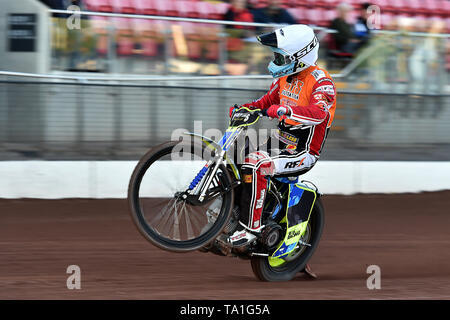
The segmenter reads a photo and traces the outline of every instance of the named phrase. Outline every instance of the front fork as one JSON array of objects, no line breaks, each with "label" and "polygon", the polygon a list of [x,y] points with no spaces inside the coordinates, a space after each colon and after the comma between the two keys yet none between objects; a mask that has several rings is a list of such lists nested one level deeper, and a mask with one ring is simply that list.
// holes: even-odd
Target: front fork
[{"label": "front fork", "polygon": [[[208,161],[207,163],[200,171],[196,176],[191,183],[189,187],[189,191],[191,195],[195,195],[199,194],[198,199],[199,203],[203,201],[206,195],[206,193],[214,178],[220,166],[223,162],[223,158],[226,152],[223,149],[220,154],[213,159]],[[207,178],[206,180],[204,179],[205,175]],[[213,170],[208,173],[209,170]]]},{"label": "front fork", "polygon": [[[220,153],[210,160],[207,163],[198,173],[189,186],[187,193],[192,196],[199,195],[197,201],[201,203],[205,199],[206,193],[216,175],[219,166],[223,164],[225,155],[227,151],[244,129],[242,128],[238,128],[234,130],[227,131],[222,139],[217,145],[220,149]],[[241,183],[239,180],[237,184]],[[213,141],[207,141],[211,143]],[[205,181],[205,175],[207,178]]]},{"label": "front fork", "polygon": [[225,151],[221,151],[219,157],[215,163],[214,167],[208,177],[205,183],[201,186],[199,198],[198,198],[200,202],[202,202],[210,185],[216,174],[219,167],[223,162],[223,157],[225,153]]}]

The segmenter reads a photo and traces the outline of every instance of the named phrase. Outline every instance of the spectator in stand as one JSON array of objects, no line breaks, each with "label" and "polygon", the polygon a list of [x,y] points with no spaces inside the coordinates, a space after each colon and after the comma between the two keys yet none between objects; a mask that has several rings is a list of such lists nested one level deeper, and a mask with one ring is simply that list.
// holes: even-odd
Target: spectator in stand
[{"label": "spectator in stand", "polygon": [[[248,10],[247,1],[245,0],[233,0],[227,12],[225,13],[224,20],[231,21],[250,22],[254,22],[252,13]],[[227,24],[227,28],[229,28],[244,29],[245,27],[237,25],[232,26],[228,25]]]},{"label": "spectator in stand", "polygon": [[330,23],[330,28],[335,30],[338,32],[333,34],[334,42],[335,40],[336,49],[341,52],[350,53],[354,53],[357,48],[357,45],[359,41],[355,38],[353,26],[347,22],[348,13],[352,10],[352,6],[345,2],[338,4],[337,8],[338,16]]},{"label": "spectator in stand", "polygon": [[267,7],[252,10],[254,21],[258,23],[265,23],[290,24],[296,24],[295,19],[291,16],[287,10],[281,7],[281,0],[269,0],[269,3]]},{"label": "spectator in stand", "polygon": [[363,3],[360,10],[360,16],[358,16],[357,20],[354,27],[355,36],[358,41],[357,49],[358,47],[358,49],[363,46],[367,44],[370,39],[371,35],[371,31],[367,23],[367,20],[369,15],[368,8],[372,5],[369,3]]}]

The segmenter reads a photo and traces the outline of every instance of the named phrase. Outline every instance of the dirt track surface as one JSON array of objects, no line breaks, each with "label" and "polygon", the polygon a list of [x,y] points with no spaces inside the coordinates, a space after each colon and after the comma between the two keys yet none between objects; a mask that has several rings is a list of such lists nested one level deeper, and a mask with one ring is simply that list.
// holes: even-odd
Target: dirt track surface
[{"label": "dirt track surface", "polygon": [[[249,261],[197,252],[178,254],[163,251],[152,246],[140,235],[129,217],[126,200],[0,200],[0,299],[450,299],[450,191],[420,194],[387,195],[325,196],[326,222],[324,236],[310,263],[320,279],[310,280],[299,274],[293,281],[281,283],[266,283],[258,281],[252,273]],[[368,290],[366,286],[367,275],[366,270],[368,265],[378,265],[381,269],[381,290]],[[68,265],[78,265],[81,269],[81,290],[68,290],[66,286]]]}]

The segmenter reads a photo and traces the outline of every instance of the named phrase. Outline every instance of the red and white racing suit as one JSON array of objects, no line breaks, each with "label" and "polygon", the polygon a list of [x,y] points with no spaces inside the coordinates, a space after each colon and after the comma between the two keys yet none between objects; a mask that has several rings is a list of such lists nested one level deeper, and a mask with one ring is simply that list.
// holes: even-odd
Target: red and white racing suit
[{"label": "red and white racing suit", "polygon": [[317,66],[312,66],[296,74],[279,78],[273,82],[268,92],[259,99],[242,106],[252,109],[267,109],[274,105],[285,106],[289,111],[289,115],[280,117],[276,137],[279,147],[275,150],[269,145],[267,152],[261,150],[249,154],[242,165],[243,185],[240,202],[241,212],[241,220],[249,229],[258,230],[261,226],[261,217],[268,184],[267,176],[296,176],[306,173],[314,166],[319,157],[332,123],[336,106],[336,90],[334,82],[327,71]]}]

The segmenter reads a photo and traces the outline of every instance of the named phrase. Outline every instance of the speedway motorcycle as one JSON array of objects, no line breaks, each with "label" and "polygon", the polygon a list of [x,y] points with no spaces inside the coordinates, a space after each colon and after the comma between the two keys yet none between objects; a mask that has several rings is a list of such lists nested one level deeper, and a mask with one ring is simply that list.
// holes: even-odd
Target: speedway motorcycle
[{"label": "speedway motorcycle", "polygon": [[239,137],[244,136],[249,127],[255,124],[261,117],[266,115],[264,111],[241,108],[234,111],[227,130],[219,142],[193,133],[187,133],[178,141],[170,141],[155,147],[143,156],[136,166],[129,183],[128,200],[131,216],[140,233],[152,244],[162,249],[174,252],[187,252],[196,250],[224,256],[234,256],[250,260],[253,272],[257,278],[263,281],[289,281],[299,272],[304,271],[320,240],[324,225],[324,209],[319,191],[311,182],[299,181],[298,177],[279,178],[269,177],[269,186],[266,197],[261,221],[262,225],[255,234],[257,239],[244,246],[233,246],[227,239],[238,228],[239,208],[234,199],[239,194],[242,181],[240,166],[235,156],[230,155],[230,150],[234,148],[235,154],[242,154],[242,150],[237,150]]}]

